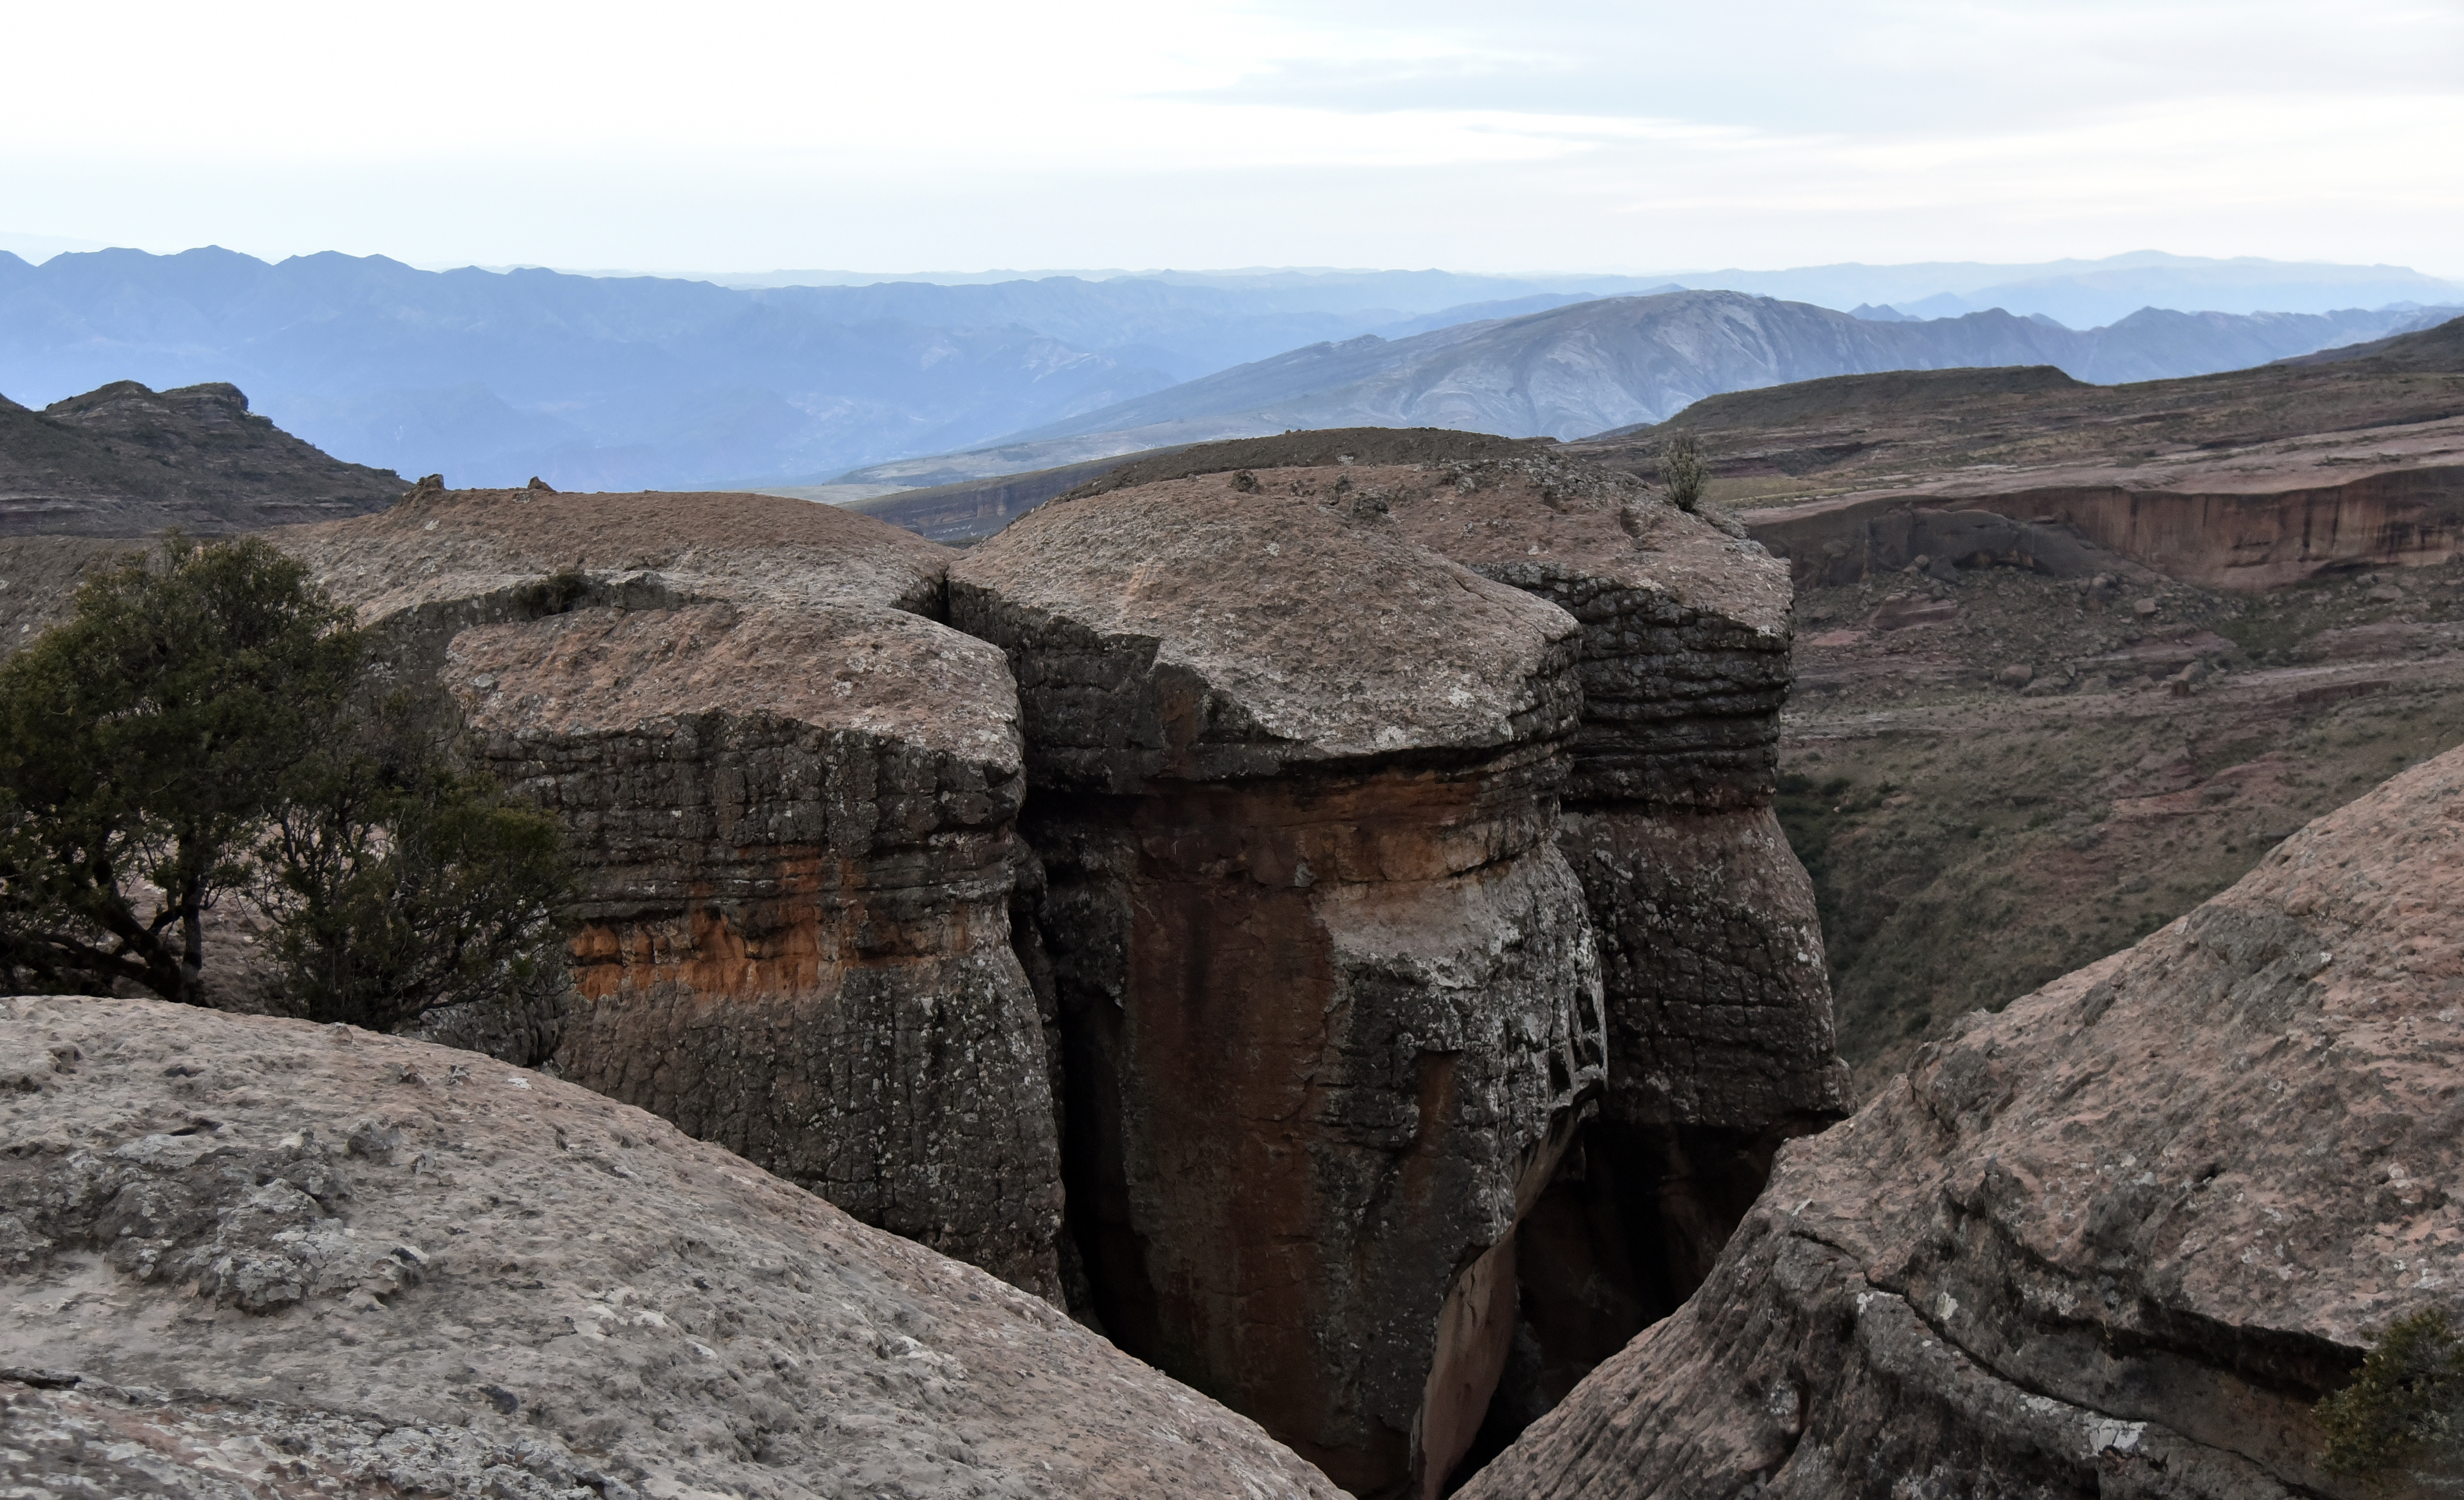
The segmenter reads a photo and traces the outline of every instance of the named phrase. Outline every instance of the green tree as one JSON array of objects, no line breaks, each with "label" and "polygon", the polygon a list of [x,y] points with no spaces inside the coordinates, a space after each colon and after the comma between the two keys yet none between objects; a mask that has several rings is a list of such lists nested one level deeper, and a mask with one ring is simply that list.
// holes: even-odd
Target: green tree
[{"label": "green tree", "polygon": [[1681,433],[1664,440],[1660,448],[1659,468],[1661,480],[1669,499],[1683,511],[1694,512],[1702,499],[1708,476],[1708,469],[1698,442],[1691,434]]},{"label": "green tree", "polygon": [[557,823],[463,763],[453,715],[439,695],[386,689],[366,638],[296,563],[255,538],[199,546],[174,538],[152,562],[132,561],[81,590],[73,619],[0,667],[0,963],[18,985],[94,993],[140,987],[170,1000],[203,1004],[203,913],[218,899],[248,900],[271,917],[277,996],[295,1014],[390,1031],[440,1007],[528,1000],[565,982],[561,915],[573,892]]},{"label": "green tree", "polygon": [[2314,1412],[2329,1440],[2321,1463],[2329,1471],[2367,1477],[2382,1476],[2398,1469],[2453,1467],[2459,1455],[2459,1417],[2464,1417],[2464,1346],[2453,1333],[2447,1314],[2434,1306],[2389,1324],[2371,1350],[2352,1383],[2319,1402]]},{"label": "green tree", "polygon": [[259,852],[268,876],[260,897],[275,919],[274,945],[289,1007],[315,1019],[391,1031],[432,1010],[470,1004],[517,1003],[564,983],[561,914],[575,894],[559,827],[550,815],[509,800],[492,778],[455,767],[444,716],[413,694],[397,693],[360,715],[350,733],[304,760]]},{"label": "green tree", "polygon": [[74,991],[139,986],[170,1000],[197,1003],[203,967],[202,915],[216,899],[254,879],[247,847],[305,747],[330,727],[348,694],[364,645],[343,612],[307,584],[304,568],[255,539],[200,547],[173,537],[153,567],[138,559],[87,582],[69,620],[0,667],[0,958],[27,983]]}]

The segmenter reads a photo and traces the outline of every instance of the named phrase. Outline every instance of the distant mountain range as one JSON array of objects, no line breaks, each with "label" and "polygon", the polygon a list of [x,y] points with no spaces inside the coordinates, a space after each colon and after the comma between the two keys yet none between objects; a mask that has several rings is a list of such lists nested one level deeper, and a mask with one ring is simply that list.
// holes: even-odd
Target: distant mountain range
[{"label": "distant mountain range", "polygon": [[2179,311],[2325,313],[2339,310],[2464,304],[2464,286],[2400,267],[2188,257],[2145,250],[2098,260],[2064,260],[2034,264],[1925,263],[1893,266],[1837,265],[1766,272],[1734,270],[1672,274],[1664,278],[1687,289],[1733,290],[1844,310],[1870,303],[1917,319],[1942,318],[1996,308],[2023,316],[2040,314],[2079,331],[2109,325],[2145,307]]},{"label": "distant mountain range", "polygon": [[[1688,371],[1617,373],[1617,357],[1530,350],[1492,368],[1487,356],[1525,335],[1486,332],[1601,301],[1717,280],[1868,313],[1855,328],[1939,328],[1938,322],[1877,322],[2006,290],[2013,302],[2099,296],[2189,308],[2260,297],[2296,310],[2438,300],[2453,289],[2403,270],[2141,256],[2031,266],[1837,267],[1680,276],[1480,276],[1442,272],[1262,271],[824,284],[847,273],[786,272],[713,280],[572,274],[542,270],[427,272],[380,257],[308,255],[274,264],[210,248],[162,257],[126,250],[55,254],[35,265],[0,251],[0,391],[37,404],[119,380],[163,388],[226,380],[249,390],[257,409],[328,452],[410,474],[442,469],[456,484],[517,484],[536,473],[561,489],[808,487],[856,467],[1074,434],[1073,442],[1125,421],[1216,424],[1248,408],[1310,409],[1338,385],[1375,385],[1337,403],[1345,410],[1463,409],[1496,427],[1553,431],[1596,411],[1630,421],[1714,380],[1777,380],[1793,357],[1733,358],[1713,348]],[[1804,353],[1818,365],[1826,337],[1859,360],[1880,350],[1957,345],[2118,379],[2252,362],[2395,331],[2393,322],[2352,327],[2327,323],[2216,324],[2159,338],[2121,317],[2088,344],[2047,352],[2067,329],[2034,336],[1822,334]],[[1527,389],[1510,361],[1534,359]]]},{"label": "distant mountain range", "polygon": [[1908,369],[2051,364],[2086,382],[2108,383],[2213,373],[2442,322],[2457,310],[2236,315],[2143,310],[2108,327],[2083,332],[1998,311],[1925,321],[1878,321],[1806,304],[1723,291],[1589,300],[1519,317],[1463,324],[1394,341],[1369,336],[1307,347],[1016,434],[975,451],[876,465],[845,476],[848,481],[936,486],[1159,446],[1331,426],[1430,426],[1567,440],[1665,418],[1705,396],[1831,376]]}]

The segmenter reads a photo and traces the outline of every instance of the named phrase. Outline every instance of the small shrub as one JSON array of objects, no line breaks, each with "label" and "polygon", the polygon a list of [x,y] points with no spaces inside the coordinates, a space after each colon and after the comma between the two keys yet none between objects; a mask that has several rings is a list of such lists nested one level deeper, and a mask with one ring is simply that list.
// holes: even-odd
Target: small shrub
[{"label": "small shrub", "polygon": [[1708,470],[1696,439],[1691,434],[1679,434],[1666,440],[1661,446],[1659,465],[1660,477],[1669,499],[1683,511],[1693,512],[1698,509],[1708,478]]},{"label": "small shrub", "polygon": [[2457,1458],[2459,1411],[2464,1411],[2464,1350],[2442,1309],[2430,1308],[2388,1325],[2351,1383],[2319,1402],[2313,1412],[2329,1438],[2321,1465],[2331,1472],[2365,1477],[2385,1476],[2396,1470],[2452,1464]]}]

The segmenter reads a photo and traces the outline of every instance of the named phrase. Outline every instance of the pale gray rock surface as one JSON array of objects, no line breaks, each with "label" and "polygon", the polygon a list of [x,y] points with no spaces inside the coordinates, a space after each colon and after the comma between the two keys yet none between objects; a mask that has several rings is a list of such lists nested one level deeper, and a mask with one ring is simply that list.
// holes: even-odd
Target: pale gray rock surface
[{"label": "pale gray rock surface", "polygon": [[885,1233],[647,1114],[575,1086],[459,1051],[367,1033],[143,1002],[35,998],[0,1001],[0,1462],[12,1494],[73,1496],[433,1495],[620,1500],[634,1496],[1223,1496],[1336,1500],[1338,1490],[1252,1424],[1153,1371],[995,1277]]},{"label": "pale gray rock surface", "polygon": [[2449,1300],[2464,1263],[2464,1207],[2452,1193],[2464,1151],[2464,935],[2453,918],[2464,887],[2464,750],[2409,771],[2287,840],[2233,887],[2142,943],[1961,1028],[1844,1125],[1785,1147],[1769,1186],[1693,1300],[1600,1367],[1463,1491],[1477,1499],[1966,1495],[2251,1497],[2374,1494],[2372,1482],[2325,1472],[2312,1403],[2344,1382],[2387,1322]]}]

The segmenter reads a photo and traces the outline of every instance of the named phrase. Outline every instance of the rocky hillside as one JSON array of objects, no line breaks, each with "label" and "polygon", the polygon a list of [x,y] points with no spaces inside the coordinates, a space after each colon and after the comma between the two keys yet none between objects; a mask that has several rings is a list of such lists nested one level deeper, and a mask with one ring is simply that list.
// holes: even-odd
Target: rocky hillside
[{"label": "rocky hillside", "polygon": [[990,1275],[878,1230],[657,1118],[567,1083],[460,1051],[357,1031],[138,1001],[0,999],[0,1470],[21,1493],[183,1497],[489,1495],[517,1500],[696,1495],[1150,1496],[1161,1493],[1334,1500],[1339,1491],[1253,1424],[1166,1378]]},{"label": "rocky hillside", "polygon": [[192,534],[213,534],[363,513],[392,502],[407,486],[394,473],[338,461],[250,411],[247,396],[231,384],[204,384],[159,392],[123,380],[34,412],[0,397],[0,535],[51,534],[118,537],[142,536],[177,526]]},{"label": "rocky hillside", "polygon": [[1604,1364],[1463,1492],[1474,1497],[1896,1497],[1937,1486],[1947,1492],[2079,1496],[2339,1496],[2411,1491],[2401,1477],[2331,1471],[2311,1403],[2347,1381],[2379,1334],[2409,1314],[2446,1307],[2459,1242],[2457,1085],[2464,1051],[2453,1002],[2464,961],[2453,917],[2464,873],[2464,752],[2451,752],[2396,778],[2288,839],[2235,885],[2128,949],[1958,1028],[1848,1123],[1785,1149],[1769,1187],[1693,1301]]},{"label": "rocky hillside", "polygon": [[1131,1353],[1244,1411],[1362,1497],[1437,1494],[1699,1282],[1783,1141],[1845,1111],[1811,892],[1773,818],[1774,750],[1791,640],[1786,569],[1749,540],[1653,498],[1630,477],[1474,434],[1323,434],[1221,446],[1111,474],[961,555],[854,512],[760,496],[420,491],[383,514],[278,534],[380,631],[395,664],[453,693],[494,770],[564,817],[584,874],[575,1002],[553,1046],[557,1070],[736,1151],[849,1210],[1063,1302]]},{"label": "rocky hillside", "polygon": [[[1799,590],[1798,679],[1783,742],[1782,815],[1820,895],[1845,1052],[1868,1091],[1892,1077],[1918,1045],[1969,1009],[1997,1006],[2168,923],[2242,876],[2284,835],[2396,771],[2464,740],[2464,374],[2452,323],[2348,359],[2109,389],[2078,386],[2054,370],[1915,373],[1822,381],[1706,400],[1664,428],[1696,434],[1749,531],[1788,557]],[[1628,468],[1651,469],[1658,432],[1574,446]]]}]

